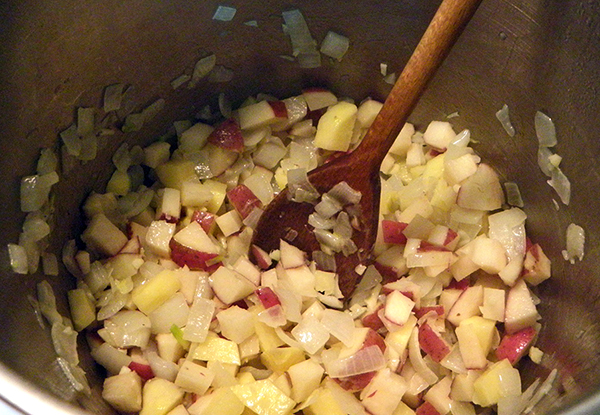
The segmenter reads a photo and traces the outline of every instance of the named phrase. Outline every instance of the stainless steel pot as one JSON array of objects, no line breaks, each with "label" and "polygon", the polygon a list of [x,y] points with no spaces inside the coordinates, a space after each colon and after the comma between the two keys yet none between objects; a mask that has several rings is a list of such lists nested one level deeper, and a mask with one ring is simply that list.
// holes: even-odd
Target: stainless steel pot
[{"label": "stainless steel pot", "polygon": [[[32,173],[40,147],[56,147],[58,132],[72,123],[75,106],[100,106],[103,87],[116,82],[133,85],[131,109],[139,109],[160,96],[166,100],[166,108],[140,132],[126,137],[130,143],[147,143],[167,130],[171,121],[191,115],[207,103],[214,106],[221,91],[237,104],[250,94],[265,92],[283,97],[296,93],[304,86],[327,85],[342,96],[383,98],[391,86],[382,81],[379,63],[387,63],[391,71],[400,71],[438,5],[438,1],[409,0],[393,1],[314,1],[288,2],[231,0],[226,4],[238,8],[234,19],[228,23],[211,19],[219,3],[215,1],[82,0],[0,1],[0,84],[1,130],[0,176],[5,184],[0,196],[1,216],[0,295],[0,394],[6,407],[29,414],[78,414],[86,410],[99,414],[113,413],[99,398],[101,375],[85,353],[83,363],[95,390],[90,398],[73,397],[56,365],[48,331],[40,328],[28,299],[42,275],[22,276],[11,273],[5,246],[17,240],[24,215],[19,211],[19,177]],[[469,127],[478,141],[476,150],[500,170],[504,178],[518,183],[525,200],[529,232],[543,246],[553,261],[554,277],[539,288],[543,327],[538,346],[547,354],[547,368],[527,367],[533,376],[557,366],[566,397],[556,401],[563,414],[600,413],[600,317],[600,222],[596,213],[600,207],[600,141],[597,136],[600,129],[600,3],[588,0],[484,0],[476,15],[436,77],[411,118],[417,125],[458,111],[460,116],[452,120],[458,128]],[[76,167],[56,186],[56,226],[50,243],[58,254],[63,242],[81,229],[78,207],[87,193],[107,182],[111,154],[124,138],[116,135],[100,152],[96,160]],[[302,9],[314,37],[320,42],[330,28],[351,38],[350,50],[340,63],[324,60],[321,69],[305,70],[279,56],[291,54],[289,40],[281,31],[281,12],[296,7]],[[532,120],[537,109],[551,115],[557,126],[562,167],[572,184],[572,202],[557,210],[551,200],[558,199],[536,164],[537,143]],[[218,64],[234,70],[234,80],[226,83],[200,83],[197,88],[172,90],[170,81],[193,68],[194,62],[208,51],[216,53]],[[572,266],[561,258],[567,225],[575,221],[587,232],[586,257]],[[507,103],[517,136],[509,138],[493,114]],[[64,271],[60,278],[49,278],[59,295],[61,311],[67,310],[63,293],[74,284]],[[259,27],[243,24],[255,19]]]}]

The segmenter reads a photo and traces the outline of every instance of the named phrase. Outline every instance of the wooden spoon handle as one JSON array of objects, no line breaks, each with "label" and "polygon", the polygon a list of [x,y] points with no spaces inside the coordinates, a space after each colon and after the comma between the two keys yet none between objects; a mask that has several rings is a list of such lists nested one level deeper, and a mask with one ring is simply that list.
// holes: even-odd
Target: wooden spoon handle
[{"label": "wooden spoon handle", "polygon": [[389,94],[382,109],[374,121],[360,145],[354,152],[363,162],[378,168],[414,108],[429,82],[481,2],[481,0],[444,0],[441,4],[408,62]]}]

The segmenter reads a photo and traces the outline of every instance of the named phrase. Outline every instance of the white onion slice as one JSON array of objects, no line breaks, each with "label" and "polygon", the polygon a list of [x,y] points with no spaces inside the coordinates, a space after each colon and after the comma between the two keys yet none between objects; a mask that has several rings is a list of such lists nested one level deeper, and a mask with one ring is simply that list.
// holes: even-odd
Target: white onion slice
[{"label": "white onion slice", "polygon": [[75,391],[82,392],[87,395],[91,394],[91,390],[86,378],[85,373],[81,368],[70,363],[65,359],[61,357],[57,357],[56,361],[62,370],[64,374],[67,378],[71,386]]},{"label": "white onion slice", "polygon": [[176,378],[179,371],[179,366],[175,363],[164,359],[157,354],[156,351],[148,351],[144,354],[153,372],[157,377],[165,379],[171,382],[174,382]]},{"label": "white onion slice", "polygon": [[188,88],[194,88],[198,83],[201,79],[205,77],[212,71],[216,64],[216,55],[212,54],[198,60],[195,65],[190,82],[188,84]]},{"label": "white onion slice", "polygon": [[81,154],[81,140],[77,132],[77,125],[73,124],[59,134],[66,148],[68,154],[77,157]]},{"label": "white onion slice", "polygon": [[42,268],[44,275],[53,276],[57,276],[59,273],[58,260],[55,254],[49,252],[45,252],[41,254],[42,264]]},{"label": "white onion slice", "polygon": [[104,298],[105,302],[102,304],[98,299],[98,303],[101,307],[97,314],[97,320],[101,321],[110,318],[116,314],[125,307],[128,301],[129,297],[127,294],[117,289],[111,289]]},{"label": "white onion slice", "polygon": [[337,201],[343,206],[350,205],[355,205],[359,203],[363,194],[353,189],[347,182],[343,181],[338,183],[331,189],[326,193],[328,196]]},{"label": "white onion slice", "polygon": [[27,254],[25,248],[17,244],[9,243],[8,246],[8,250],[10,262],[11,267],[14,272],[20,274],[28,274],[28,263]]},{"label": "white onion slice", "polygon": [[372,372],[381,369],[386,366],[386,361],[384,355],[379,347],[375,345],[358,350],[355,354],[345,358],[332,360],[324,360],[325,369],[329,376],[333,378],[341,378]]},{"label": "white onion slice", "polygon": [[496,112],[496,117],[500,122],[502,126],[506,132],[510,137],[515,137],[515,129],[510,120],[509,113],[508,105],[504,104],[500,110]]},{"label": "white onion slice", "polygon": [[415,327],[409,339],[408,345],[409,351],[409,358],[412,365],[415,370],[423,379],[428,385],[432,385],[438,381],[437,375],[428,367],[421,354],[418,336],[418,328]]},{"label": "white onion slice", "polygon": [[103,101],[103,110],[107,113],[113,111],[120,110],[121,106],[125,84],[114,84],[106,87],[104,92]]},{"label": "white onion slice", "polygon": [[295,169],[291,169],[287,171],[288,189],[290,200],[298,202],[306,202],[313,203],[317,201],[320,195],[314,186],[310,182],[308,178],[306,168],[297,168]]},{"label": "white onion slice", "polygon": [[534,120],[536,134],[539,142],[539,145],[543,147],[552,147],[556,146],[557,142],[555,127],[553,122],[551,118],[545,114],[537,110]]},{"label": "white onion slice", "polygon": [[228,6],[219,5],[212,18],[213,20],[222,21],[224,22],[231,21],[234,17],[237,11],[236,8]]},{"label": "white onion slice", "polygon": [[40,157],[39,157],[36,170],[38,175],[41,175],[57,171],[58,165],[58,160],[57,156],[53,150],[49,148],[43,148],[40,152]]},{"label": "white onion slice", "polygon": [[584,256],[585,234],[584,229],[580,226],[572,223],[567,227],[566,236],[566,250],[563,251],[563,257],[568,261],[574,264],[576,258],[581,261]]},{"label": "white onion slice", "polygon": [[552,173],[551,173],[554,167],[551,162],[550,158],[553,154],[549,148],[540,146],[538,149],[537,158],[538,165],[540,169],[546,176],[550,177]]},{"label": "white onion slice", "polygon": [[51,285],[45,280],[37,284],[37,297],[40,310],[42,314],[51,325],[58,323],[62,323],[63,320],[62,317],[58,311],[56,305],[56,299]]},{"label": "white onion slice", "polygon": [[187,323],[184,329],[184,333],[183,338],[186,340],[200,343],[205,341],[207,336],[212,318],[216,308],[213,300],[200,297],[196,297],[190,309]]},{"label": "white onion slice", "polygon": [[301,322],[292,329],[291,334],[302,346],[305,351],[312,355],[316,354],[325,344],[329,340],[330,336],[329,331],[324,327],[322,323],[313,316],[304,317]]},{"label": "white onion slice", "polygon": [[561,200],[565,205],[569,205],[570,201],[571,189],[571,185],[569,180],[564,174],[558,167],[554,167],[551,172],[551,179],[546,182],[552,187],[553,187],[556,192]]},{"label": "white onion slice", "polygon": [[330,196],[327,193],[321,196],[321,201],[315,205],[315,210],[322,218],[326,219],[330,218],[342,210],[342,206],[340,202],[336,199]]},{"label": "white onion slice", "polygon": [[223,83],[228,82],[232,80],[234,76],[234,71],[221,65],[215,65],[215,66],[208,76],[208,81],[214,83]]},{"label": "white onion slice", "polygon": [[517,183],[513,182],[505,182],[504,185],[506,193],[506,198],[509,205],[521,208],[524,207],[524,202],[521,195],[520,190]]},{"label": "white onion slice", "polygon": [[341,311],[325,309],[321,317],[321,322],[330,333],[332,335],[342,342],[346,347],[352,347],[355,327],[354,321],[350,315]]},{"label": "white onion slice", "polygon": [[349,49],[349,39],[345,36],[339,34],[332,31],[329,31],[326,35],[321,45],[320,50],[323,54],[339,61],[341,61],[343,57]]}]

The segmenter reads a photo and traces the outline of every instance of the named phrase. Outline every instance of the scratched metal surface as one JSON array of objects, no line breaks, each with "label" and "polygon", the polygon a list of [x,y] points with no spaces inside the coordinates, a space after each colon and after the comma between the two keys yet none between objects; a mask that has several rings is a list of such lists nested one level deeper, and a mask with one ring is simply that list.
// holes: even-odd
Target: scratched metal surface
[{"label": "scratched metal surface", "polygon": [[[57,132],[71,124],[74,106],[100,106],[102,88],[117,81],[133,85],[132,104],[139,108],[159,97],[165,98],[168,107],[144,130],[129,140],[144,144],[166,130],[168,122],[191,114],[206,103],[215,104],[218,93],[223,91],[237,104],[247,95],[262,91],[285,97],[308,85],[328,85],[338,93],[360,99],[367,95],[382,99],[389,88],[379,75],[379,63],[386,62],[392,71],[400,71],[439,2],[427,0],[322,2],[228,1],[239,10],[233,22],[225,23],[210,20],[219,1],[174,0],[167,2],[105,0],[101,4],[87,0],[1,0],[0,5],[0,130],[1,134],[0,175],[5,184],[0,199],[4,214],[0,220],[0,247],[17,239],[19,231],[18,178],[33,171],[39,147],[56,145]],[[546,248],[553,261],[555,277],[539,290],[544,328],[539,345],[548,355],[548,366],[560,368],[566,386],[570,386],[578,403],[571,414],[600,411],[596,395],[580,401],[600,384],[600,273],[596,264],[600,263],[600,169],[597,162],[600,158],[600,99],[600,7],[595,0],[485,0],[413,115],[412,121],[421,126],[432,118],[440,119],[457,111],[456,128],[471,127],[479,152],[500,170],[505,179],[518,182],[525,200],[530,234]],[[55,365],[49,335],[39,325],[27,299],[41,275],[23,278],[10,273],[4,248],[0,257],[0,334],[0,396],[30,414],[69,415],[82,412],[63,402],[70,400],[96,414],[112,413],[99,399],[100,376],[86,355],[83,360],[95,386],[91,399],[75,399]],[[329,28],[351,37],[351,49],[340,63],[324,62],[323,68],[306,72],[278,56],[290,53],[290,45],[281,31],[281,10],[299,6],[307,18],[314,38],[321,41]],[[120,143],[118,136],[101,150],[98,159],[64,177],[58,186],[57,216],[61,219],[52,239],[55,247],[78,230],[77,210],[86,193],[107,181],[109,156]],[[572,182],[572,204],[555,209],[552,199],[558,199],[537,167],[533,117],[536,110],[542,110],[553,117],[559,134],[558,152],[563,158],[562,169]],[[217,54],[218,63],[234,70],[235,79],[229,84],[202,84],[195,90],[172,91],[169,82],[184,72],[207,50]],[[587,231],[586,259],[572,266],[561,259],[566,225],[574,221]],[[518,135],[509,139],[493,115],[506,102]],[[68,289],[73,281],[58,278],[51,281],[59,291]],[[257,19],[258,28],[246,26],[242,22]]]}]

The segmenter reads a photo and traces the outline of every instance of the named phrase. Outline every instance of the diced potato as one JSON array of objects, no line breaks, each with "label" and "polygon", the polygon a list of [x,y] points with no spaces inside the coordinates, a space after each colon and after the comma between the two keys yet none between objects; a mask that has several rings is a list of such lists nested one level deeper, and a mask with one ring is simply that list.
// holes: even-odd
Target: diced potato
[{"label": "diced potato", "polygon": [[234,364],[239,366],[241,364],[240,359],[239,349],[237,344],[231,341],[219,337],[214,332],[209,332],[205,341],[197,345],[193,352],[192,356],[194,359],[206,361],[218,361],[224,363]]},{"label": "diced potato", "polygon": [[264,351],[261,357],[261,362],[269,369],[277,373],[282,373],[289,369],[293,365],[302,362],[305,358],[303,350],[293,347],[278,347],[280,348],[275,348]]},{"label": "diced potato", "polygon": [[143,405],[139,415],[165,415],[177,406],[182,403],[184,392],[177,386],[171,382],[161,378],[154,378],[147,381],[144,386],[142,392],[142,399]]},{"label": "diced potato", "polygon": [[490,366],[473,384],[474,393],[473,398],[473,402],[484,407],[488,407],[498,403],[501,398],[520,395],[521,391],[521,381],[519,371],[511,365],[511,364],[506,358]]},{"label": "diced potato", "polygon": [[139,375],[133,371],[128,371],[117,375],[109,377],[105,379],[103,387],[102,396],[112,407],[119,411],[128,413],[139,412],[142,408],[142,381]]},{"label": "diced potato", "polygon": [[139,310],[147,314],[153,311],[176,293],[180,287],[181,283],[175,272],[168,270],[164,270],[152,278],[146,283],[135,288],[132,292],[132,300]]},{"label": "diced potato", "polygon": [[287,396],[268,379],[265,379],[246,384],[237,385],[232,387],[233,392],[244,405],[259,415],[287,415],[295,405],[295,402]]}]

